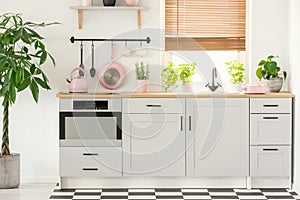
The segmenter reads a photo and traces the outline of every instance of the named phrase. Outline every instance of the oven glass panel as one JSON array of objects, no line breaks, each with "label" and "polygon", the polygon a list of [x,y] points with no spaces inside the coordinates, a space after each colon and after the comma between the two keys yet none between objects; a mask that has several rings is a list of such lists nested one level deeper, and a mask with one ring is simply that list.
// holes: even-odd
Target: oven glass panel
[{"label": "oven glass panel", "polygon": [[72,116],[74,117],[66,117],[65,120],[65,139],[85,139],[89,140],[98,139],[100,140],[105,139],[116,140],[117,138],[117,117],[78,117]]}]

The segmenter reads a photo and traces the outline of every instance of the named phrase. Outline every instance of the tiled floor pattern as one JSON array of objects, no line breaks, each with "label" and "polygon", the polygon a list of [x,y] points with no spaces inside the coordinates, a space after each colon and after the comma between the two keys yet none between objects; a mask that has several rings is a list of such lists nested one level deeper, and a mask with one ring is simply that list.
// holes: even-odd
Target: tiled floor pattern
[{"label": "tiled floor pattern", "polygon": [[55,190],[49,198],[50,199],[63,200],[67,199],[78,200],[94,200],[107,199],[111,200],[116,199],[140,200],[171,199],[178,199],[209,200],[213,199],[222,200],[222,199],[227,200],[233,199],[235,200],[239,199],[244,200],[259,200],[272,199],[276,200],[283,199],[300,199],[297,193],[286,189],[254,189],[250,190],[242,189],[197,189],[163,188],[159,188],[155,189],[69,189]]}]

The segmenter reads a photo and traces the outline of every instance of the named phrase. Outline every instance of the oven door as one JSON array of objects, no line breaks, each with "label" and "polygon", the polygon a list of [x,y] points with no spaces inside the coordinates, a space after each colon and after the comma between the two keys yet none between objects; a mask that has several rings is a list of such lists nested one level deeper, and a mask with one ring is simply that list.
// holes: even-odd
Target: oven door
[{"label": "oven door", "polygon": [[122,141],[122,117],[121,112],[60,112],[60,146],[117,146],[121,146],[122,144],[121,139]]}]

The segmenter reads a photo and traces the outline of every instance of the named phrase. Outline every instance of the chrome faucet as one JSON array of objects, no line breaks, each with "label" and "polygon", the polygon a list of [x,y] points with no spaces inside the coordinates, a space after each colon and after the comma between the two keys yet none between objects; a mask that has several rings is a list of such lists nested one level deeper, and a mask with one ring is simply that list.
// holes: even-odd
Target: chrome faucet
[{"label": "chrome faucet", "polygon": [[221,84],[217,82],[216,86],[215,83],[215,78],[217,78],[217,69],[215,68],[213,68],[212,73],[212,82],[211,86],[210,83],[206,83],[208,84],[204,87],[208,87],[212,92],[216,91],[218,87],[222,87],[222,86]]}]

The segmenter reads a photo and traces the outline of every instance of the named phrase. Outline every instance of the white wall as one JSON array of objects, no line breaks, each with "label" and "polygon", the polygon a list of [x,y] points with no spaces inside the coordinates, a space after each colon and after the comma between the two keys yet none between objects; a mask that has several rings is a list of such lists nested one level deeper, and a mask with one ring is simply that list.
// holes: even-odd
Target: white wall
[{"label": "white wall", "polygon": [[[77,12],[69,9],[69,6],[78,5],[82,2],[78,0],[69,0],[65,1],[57,0],[46,1],[34,0],[19,1],[17,0],[1,0],[0,14],[9,12],[18,13],[23,13],[25,19],[37,22],[59,22],[63,25],[56,25],[40,31],[46,39],[45,42],[48,49],[57,60],[57,65],[54,69],[48,62],[44,67],[46,73],[49,77],[52,90],[48,92],[45,91],[41,92],[39,104],[35,104],[29,92],[28,91],[20,93],[15,104],[10,111],[10,134],[11,148],[12,152],[17,152],[21,153],[21,174],[22,182],[53,182],[57,181],[58,175],[58,100],[55,96],[58,91],[67,90],[67,84],[64,79],[69,76],[71,69],[79,65],[79,44],[72,44],[68,41],[71,36],[80,37],[111,38],[119,35],[137,38],[150,36],[152,40],[150,47],[154,49],[148,52],[147,57],[122,58],[117,61],[123,64],[130,73],[128,80],[122,90],[129,91],[135,88],[134,76],[132,69],[136,61],[149,61],[151,65],[159,66],[160,63],[159,50],[156,49],[161,45],[161,38],[159,29],[161,25],[160,18],[160,0],[141,0],[140,4],[150,8],[142,13],[142,24],[143,28],[151,28],[151,30],[137,30],[136,12],[130,11],[94,11],[84,12],[83,21],[83,30],[77,29]],[[109,56],[109,44],[105,44],[97,43],[96,67],[98,71],[100,66],[108,60]],[[96,81],[89,78],[90,88],[91,92],[105,90],[101,87],[98,87]],[[155,66],[152,71],[152,80],[155,82],[160,82],[159,74],[160,68]],[[90,43],[85,46],[86,66],[90,67]],[[125,49],[123,44],[117,44],[117,53]],[[131,48],[140,48],[140,43],[127,45]],[[98,0],[94,0],[96,4],[103,4]],[[117,2],[124,2],[120,0]]]},{"label": "white wall", "polygon": [[289,72],[288,65],[288,0],[249,0],[250,9],[249,18],[250,27],[248,36],[249,44],[249,53],[248,51],[250,57],[249,62],[250,72],[249,70],[250,79],[250,83],[255,84],[259,82],[255,74],[256,70],[258,64],[261,59],[265,59],[269,55],[276,55],[280,56],[277,63]]},{"label": "white wall", "polygon": [[300,125],[299,121],[300,117],[300,98],[299,100],[300,93],[299,86],[299,82],[300,66],[299,68],[300,58],[299,56],[300,50],[300,2],[299,0],[289,0],[289,15],[290,19],[289,24],[289,52],[290,60],[289,64],[291,69],[291,84],[290,82],[291,91],[296,95],[295,102],[295,151],[294,149],[295,155],[294,154],[295,162],[295,187],[296,191],[300,192],[300,134]]},{"label": "white wall", "polygon": [[[164,1],[158,0],[141,0],[141,4],[150,8],[142,13],[142,27],[151,28],[151,31],[136,31],[136,13],[127,11],[92,11],[84,13],[82,30],[77,29],[77,14],[75,10],[70,10],[68,6],[81,4],[79,0],[69,0],[65,1],[57,0],[48,1],[32,0],[21,1],[13,0],[1,0],[0,13],[13,12],[23,13],[25,18],[37,22],[43,21],[48,22],[56,21],[63,24],[41,30],[46,39],[48,49],[56,59],[58,65],[54,68],[48,63],[44,67],[49,78],[53,90],[41,93],[39,105],[34,103],[29,92],[24,92],[19,95],[16,104],[11,108],[10,116],[11,150],[22,154],[22,180],[26,182],[43,182],[56,181],[58,176],[58,101],[55,97],[56,93],[62,90],[67,90],[67,85],[64,79],[68,76],[71,69],[79,65],[79,44],[70,44],[69,39],[72,35],[78,37],[95,37],[99,38],[112,37],[131,31],[128,35],[142,37],[150,34],[156,47],[162,43],[159,29],[164,23],[159,20],[162,16],[161,5]],[[291,26],[290,42],[291,62],[289,63],[288,32],[288,0],[249,0],[250,8],[249,18],[250,22],[249,52],[250,80],[253,84],[257,82],[255,74],[256,67],[259,60],[271,54],[280,55],[279,64],[286,67],[291,66],[294,80],[298,80],[299,68],[299,42],[299,8],[299,0],[291,0],[291,24],[298,22],[298,26]],[[126,69],[131,72],[129,80],[122,90],[134,90],[134,78],[131,70],[135,61],[146,60],[155,65],[160,65],[159,52],[156,48],[144,58],[123,58],[118,61],[125,65]],[[98,67],[107,60],[109,53],[105,44],[98,44],[97,55],[100,59],[95,60]],[[103,91],[102,87],[95,87],[96,80],[89,79],[90,91]],[[161,68],[157,67],[152,70],[154,82],[159,82],[158,74]],[[296,185],[300,192],[300,173],[297,173]],[[90,45],[85,45],[86,58],[89,59]],[[290,83],[294,93],[298,93],[295,82]],[[85,64],[89,67],[90,61],[86,60]],[[95,0],[97,4],[101,4],[99,0]],[[140,47],[134,45],[130,48]]]}]

